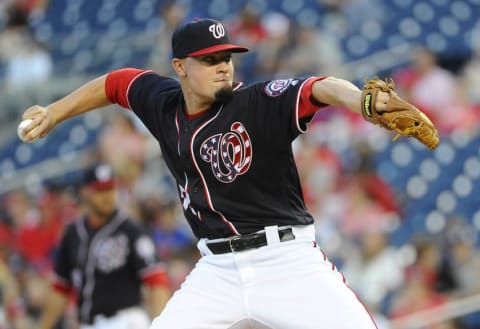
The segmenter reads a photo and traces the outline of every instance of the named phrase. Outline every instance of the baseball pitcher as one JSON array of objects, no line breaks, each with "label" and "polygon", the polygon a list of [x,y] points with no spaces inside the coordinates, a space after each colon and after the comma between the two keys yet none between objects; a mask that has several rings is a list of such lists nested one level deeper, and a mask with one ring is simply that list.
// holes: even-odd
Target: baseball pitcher
[{"label": "baseball pitcher", "polygon": [[391,82],[376,79],[369,82],[362,91],[348,81],[332,77],[291,78],[260,82],[247,86],[234,81],[234,53],[247,52],[247,48],[231,43],[223,23],[210,19],[201,19],[181,25],[172,36],[172,64],[178,79],[158,75],[151,71],[128,68],[113,71],[86,84],[71,94],[47,106],[32,106],[23,115],[23,119],[33,119],[31,125],[26,128],[26,141],[32,141],[45,135],[59,123],[71,117],[115,102],[134,112],[143,122],[158,142],[167,165],[176,181],[179,196],[186,218],[198,240],[198,247],[202,256],[179,290],[172,297],[161,314],[153,322],[150,328],[201,329],[249,328],[306,329],[330,328],[341,329],[376,329],[374,321],[336,268],[319,248],[315,240],[314,220],[306,208],[291,146],[293,139],[307,131],[309,121],[318,110],[326,110],[328,105],[342,106],[385,128],[417,139],[431,149],[438,145],[438,132],[425,115],[396,95]]}]

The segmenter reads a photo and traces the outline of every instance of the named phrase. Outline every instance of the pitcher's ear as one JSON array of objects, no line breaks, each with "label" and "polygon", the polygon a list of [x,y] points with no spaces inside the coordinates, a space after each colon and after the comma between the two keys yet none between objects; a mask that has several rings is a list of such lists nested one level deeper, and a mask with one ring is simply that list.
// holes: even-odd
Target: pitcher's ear
[{"label": "pitcher's ear", "polygon": [[172,67],[176,73],[179,77],[185,77],[186,75],[185,67],[183,59],[173,58],[171,63]]}]

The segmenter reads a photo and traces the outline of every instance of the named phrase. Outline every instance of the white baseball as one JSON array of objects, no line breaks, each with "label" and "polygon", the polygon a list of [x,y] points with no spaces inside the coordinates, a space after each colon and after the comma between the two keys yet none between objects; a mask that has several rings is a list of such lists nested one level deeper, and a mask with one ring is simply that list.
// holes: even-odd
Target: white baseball
[{"label": "white baseball", "polygon": [[34,120],[30,119],[26,119],[26,120],[21,121],[19,125],[18,124],[17,133],[19,138],[24,142],[25,142],[25,135],[24,131],[26,127],[30,125],[30,123]]}]

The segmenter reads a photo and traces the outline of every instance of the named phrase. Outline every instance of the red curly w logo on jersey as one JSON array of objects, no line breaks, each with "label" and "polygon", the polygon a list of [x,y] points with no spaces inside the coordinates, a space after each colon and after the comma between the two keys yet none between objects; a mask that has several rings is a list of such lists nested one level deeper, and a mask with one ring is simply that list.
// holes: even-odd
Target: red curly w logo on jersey
[{"label": "red curly w logo on jersey", "polygon": [[200,154],[203,160],[210,163],[215,177],[220,181],[224,183],[229,183],[235,180],[236,177],[243,174],[248,171],[252,160],[252,148],[250,138],[244,126],[240,122],[236,122],[231,125],[231,131],[224,134],[217,134],[210,137],[203,142],[200,149]]}]

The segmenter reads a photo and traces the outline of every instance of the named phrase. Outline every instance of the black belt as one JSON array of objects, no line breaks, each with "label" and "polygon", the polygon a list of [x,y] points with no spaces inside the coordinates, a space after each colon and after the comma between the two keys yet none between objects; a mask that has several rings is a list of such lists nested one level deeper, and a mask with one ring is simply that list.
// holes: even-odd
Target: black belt
[{"label": "black belt", "polygon": [[[213,254],[219,254],[228,253],[236,251],[243,251],[257,248],[268,245],[266,234],[265,232],[261,233],[254,233],[245,235],[235,236],[228,240],[219,242],[206,242],[207,247],[211,250]],[[281,242],[294,240],[295,238],[291,227],[287,228],[281,229],[278,230],[279,237]]]}]

